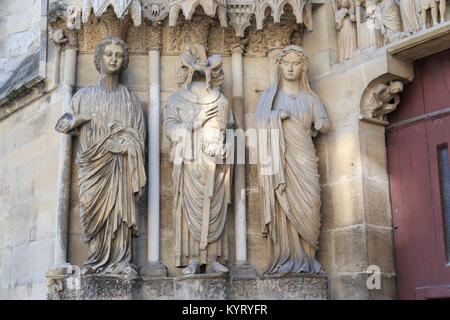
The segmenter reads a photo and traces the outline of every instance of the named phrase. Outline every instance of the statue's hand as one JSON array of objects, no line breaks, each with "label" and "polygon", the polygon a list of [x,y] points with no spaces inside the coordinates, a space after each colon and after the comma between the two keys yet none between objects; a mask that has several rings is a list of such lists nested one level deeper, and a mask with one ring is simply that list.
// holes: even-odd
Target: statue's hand
[{"label": "statue's hand", "polygon": [[55,128],[57,132],[63,133],[67,133],[72,129],[73,123],[73,115],[69,113],[65,113],[57,122],[56,126]]},{"label": "statue's hand", "polygon": [[281,110],[279,111],[281,119],[281,120],[285,120],[289,118],[290,116],[290,112],[285,110]]},{"label": "statue's hand", "polygon": [[65,113],[58,121],[55,128],[57,132],[63,133],[67,133],[72,130],[77,128],[83,124],[91,120],[90,118],[80,114],[75,114]]},{"label": "statue's hand", "polygon": [[[218,106],[216,105],[213,106],[202,110],[198,115],[194,121],[197,123],[201,124],[202,127],[204,123],[210,119],[216,116],[218,112]],[[194,124],[194,128],[197,129],[197,128]]]}]

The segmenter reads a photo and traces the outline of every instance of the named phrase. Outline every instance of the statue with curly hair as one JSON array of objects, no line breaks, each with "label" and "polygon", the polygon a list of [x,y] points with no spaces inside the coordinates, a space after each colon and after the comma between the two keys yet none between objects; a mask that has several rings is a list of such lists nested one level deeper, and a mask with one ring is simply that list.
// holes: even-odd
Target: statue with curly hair
[{"label": "statue with curly hair", "polygon": [[322,273],[322,267],[315,258],[315,253],[319,247],[319,237],[321,220],[320,211],[320,189],[317,158],[312,138],[320,132],[325,133],[329,130],[329,121],[324,107],[317,96],[310,88],[308,77],[308,61],[303,49],[293,44],[283,49],[277,58],[278,76],[274,83],[261,94],[255,114],[255,124],[258,130],[258,136],[261,206],[264,231],[268,236],[269,262],[263,274],[312,273]]},{"label": "statue with curly hair", "polygon": [[117,38],[106,38],[99,43],[95,51],[95,65],[100,74],[100,78],[97,84],[79,90],[73,97],[70,104],[71,112],[63,115],[57,122],[56,130],[61,133],[79,136],[79,147],[76,160],[78,166],[80,210],[83,239],[89,246],[89,256],[85,264],[84,273],[137,275],[134,265],[133,239],[137,234],[138,206],[137,201],[146,182],[146,177],[144,163],[145,121],[139,98],[125,86],[119,83],[119,73],[127,68],[129,60],[128,48],[124,42]]}]

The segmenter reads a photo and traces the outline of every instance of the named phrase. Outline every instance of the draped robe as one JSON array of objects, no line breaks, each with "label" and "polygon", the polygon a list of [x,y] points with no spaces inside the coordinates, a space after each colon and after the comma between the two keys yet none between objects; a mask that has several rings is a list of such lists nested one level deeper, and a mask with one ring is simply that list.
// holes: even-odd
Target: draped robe
[{"label": "draped robe", "polygon": [[[171,96],[168,102],[166,117],[166,133],[171,143],[171,160],[173,164],[173,187],[174,195],[173,206],[175,249],[175,266],[180,267],[186,266],[189,260],[197,260],[202,264],[206,264],[215,259],[227,260],[228,251],[226,226],[228,205],[231,200],[231,164],[211,164],[208,156],[202,149],[201,130],[192,131],[188,128],[191,121],[194,121],[202,109],[210,108],[214,105],[229,105],[227,99],[213,86],[211,94],[204,96],[199,96],[181,87],[179,91]],[[202,248],[201,239],[204,231],[205,197],[210,195],[210,207],[208,211],[209,217],[206,228],[207,243],[206,248]],[[214,167],[213,179],[208,179],[212,167]],[[203,130],[208,123],[211,119],[203,125]],[[230,124],[233,121],[230,113]],[[202,159],[198,160],[201,153]]]},{"label": "draped robe", "polygon": [[343,61],[352,57],[354,52],[356,49],[356,23],[355,25],[356,18],[354,14],[349,10],[345,11],[341,9],[337,11],[335,16],[336,20],[336,27],[339,32],[339,43],[338,41],[339,49],[339,61]]},{"label": "draped robe", "polygon": [[403,31],[411,33],[415,32],[420,30],[420,26],[419,19],[416,7],[416,0],[400,0],[399,4],[401,16],[401,18],[403,26]]},{"label": "draped robe", "polygon": [[[321,266],[315,258],[315,251],[319,248],[318,243],[320,228],[320,189],[317,159],[312,138],[328,120],[325,109],[318,99],[301,90],[294,95],[290,95],[277,88],[277,82],[264,91],[259,101],[255,117],[256,124],[259,131],[259,158],[261,202],[261,210],[263,214],[263,227],[268,236],[269,262],[263,274],[280,273],[318,273],[323,272]],[[290,114],[289,119],[281,120],[279,109],[287,110]]]},{"label": "draped robe", "polygon": [[120,84],[115,90],[109,90],[98,84],[79,90],[71,100],[72,114],[80,114],[93,119],[84,124],[78,129],[80,144],[76,161],[78,165],[80,210],[83,241],[89,243],[89,256],[84,266],[97,272],[112,273],[122,273],[127,268],[132,266],[133,253],[132,236],[137,233],[137,220],[138,216],[137,197],[146,182],[144,162],[145,122],[139,98],[126,87]]}]

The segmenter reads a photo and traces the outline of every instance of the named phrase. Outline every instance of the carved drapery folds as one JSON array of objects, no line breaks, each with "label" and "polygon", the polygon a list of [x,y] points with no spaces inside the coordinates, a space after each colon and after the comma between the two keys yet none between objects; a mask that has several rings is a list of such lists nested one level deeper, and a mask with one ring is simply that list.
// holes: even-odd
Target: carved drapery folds
[{"label": "carved drapery folds", "polygon": [[379,79],[372,82],[367,88],[363,94],[361,101],[361,112],[360,119],[363,120],[383,125],[388,125],[386,118],[387,114],[395,111],[400,101],[400,93],[403,91],[404,85],[402,81],[394,79],[394,80]]}]

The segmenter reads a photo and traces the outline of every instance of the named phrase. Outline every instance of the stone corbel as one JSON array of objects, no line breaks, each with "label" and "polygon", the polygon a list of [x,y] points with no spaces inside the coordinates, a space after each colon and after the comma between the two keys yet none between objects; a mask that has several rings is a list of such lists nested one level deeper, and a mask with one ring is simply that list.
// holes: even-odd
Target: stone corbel
[{"label": "stone corbel", "polygon": [[404,85],[402,81],[392,77],[393,79],[389,80],[390,77],[382,77],[373,81],[372,81],[366,89],[361,100],[361,112],[360,119],[366,121],[386,126],[389,124],[386,118],[386,115],[396,110],[398,105],[400,102],[400,93],[403,91]]},{"label": "stone corbel", "polygon": [[400,101],[399,93],[403,92],[403,85],[412,81],[414,77],[414,72],[413,63],[409,60],[393,56],[385,52],[379,52],[379,54],[371,59],[368,63],[361,67],[361,70],[364,74],[365,82],[368,83],[361,92],[360,107],[360,112],[359,119],[365,121],[385,126],[389,125],[386,115],[396,109]]}]

